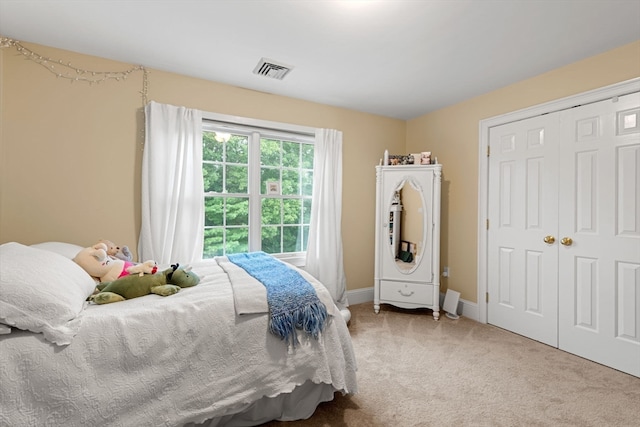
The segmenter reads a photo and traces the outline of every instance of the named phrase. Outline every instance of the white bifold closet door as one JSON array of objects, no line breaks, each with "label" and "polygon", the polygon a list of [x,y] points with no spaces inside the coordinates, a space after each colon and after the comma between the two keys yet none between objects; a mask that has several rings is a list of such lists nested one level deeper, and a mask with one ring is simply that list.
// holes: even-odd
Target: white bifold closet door
[{"label": "white bifold closet door", "polygon": [[628,95],[490,128],[488,264],[488,322],[495,325],[636,376],[640,376],[640,93]]}]

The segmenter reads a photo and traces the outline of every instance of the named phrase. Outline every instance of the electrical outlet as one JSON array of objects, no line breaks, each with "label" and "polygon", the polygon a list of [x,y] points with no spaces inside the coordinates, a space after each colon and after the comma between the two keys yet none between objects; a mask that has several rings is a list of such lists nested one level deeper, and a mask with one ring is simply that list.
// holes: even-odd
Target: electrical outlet
[{"label": "electrical outlet", "polygon": [[446,267],[444,267],[442,275],[444,277],[449,277],[450,273],[449,268],[447,265]]}]

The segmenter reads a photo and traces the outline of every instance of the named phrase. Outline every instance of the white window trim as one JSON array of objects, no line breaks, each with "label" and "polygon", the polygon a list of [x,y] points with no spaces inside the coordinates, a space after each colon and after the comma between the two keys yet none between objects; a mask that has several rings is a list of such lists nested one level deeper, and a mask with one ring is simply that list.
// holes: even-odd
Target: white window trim
[{"label": "white window trim", "polygon": [[[279,122],[249,118],[203,111],[202,116],[203,121],[211,121],[216,122],[216,126],[225,127],[225,123],[229,123],[229,128],[237,129],[240,126],[246,126],[252,128],[246,130],[251,131],[259,130],[271,136],[277,136],[279,132],[287,132],[287,137],[291,138],[291,133],[296,134],[304,135],[306,140],[310,137],[314,138],[317,130],[316,128]],[[298,253],[275,254],[272,256],[299,267],[304,267],[306,260],[306,252],[296,252]]]},{"label": "white window trim", "polygon": [[249,118],[238,116],[227,115],[218,113],[206,112],[202,111],[203,120],[210,120],[222,123],[229,123],[230,125],[244,125],[265,130],[274,132],[283,131],[302,134],[303,135],[316,137],[315,136],[317,129],[312,127],[297,125],[286,123]]}]

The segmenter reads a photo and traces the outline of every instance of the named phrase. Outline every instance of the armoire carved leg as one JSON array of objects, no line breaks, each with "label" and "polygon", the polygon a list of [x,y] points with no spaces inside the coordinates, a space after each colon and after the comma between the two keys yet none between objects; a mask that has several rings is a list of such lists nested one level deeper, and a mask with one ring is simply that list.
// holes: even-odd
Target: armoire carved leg
[{"label": "armoire carved leg", "polygon": [[379,313],[380,309],[380,305],[378,304],[374,304],[374,313],[377,314]]},{"label": "armoire carved leg", "polygon": [[437,321],[439,320],[440,315],[439,311],[435,310],[434,309],[433,314],[434,320]]}]

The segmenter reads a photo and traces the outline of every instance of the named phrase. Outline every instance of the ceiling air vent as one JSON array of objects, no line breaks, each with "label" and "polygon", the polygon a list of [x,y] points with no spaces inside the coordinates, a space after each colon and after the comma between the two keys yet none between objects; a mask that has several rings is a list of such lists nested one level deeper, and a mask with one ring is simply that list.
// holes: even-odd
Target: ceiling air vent
[{"label": "ceiling air vent", "polygon": [[281,80],[290,72],[293,67],[288,65],[282,64],[266,58],[262,58],[254,69],[252,73],[259,75],[280,80]]}]

